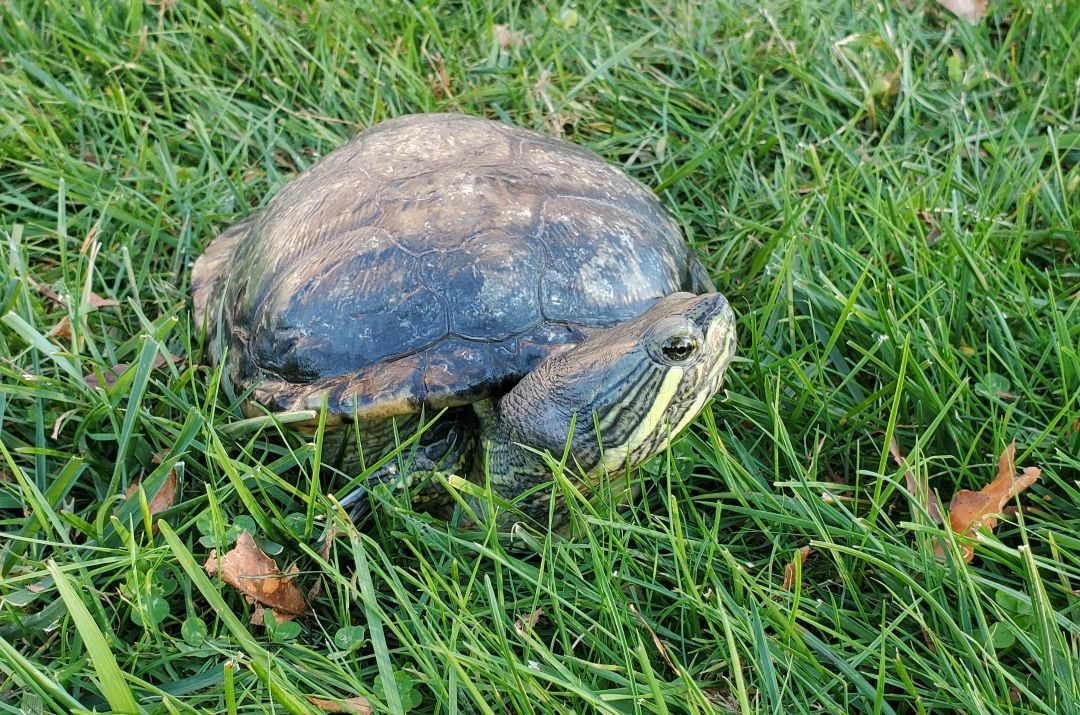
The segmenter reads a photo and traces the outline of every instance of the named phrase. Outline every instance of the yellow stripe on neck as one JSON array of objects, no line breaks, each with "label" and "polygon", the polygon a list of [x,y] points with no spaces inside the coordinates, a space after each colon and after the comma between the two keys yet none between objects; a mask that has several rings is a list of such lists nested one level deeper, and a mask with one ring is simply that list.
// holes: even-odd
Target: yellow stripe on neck
[{"label": "yellow stripe on neck", "polygon": [[628,454],[662,426],[661,424],[682,380],[685,370],[682,368],[673,367],[668,370],[656,393],[652,404],[640,423],[633,431],[625,444],[604,451],[603,468],[608,471],[625,466]]}]

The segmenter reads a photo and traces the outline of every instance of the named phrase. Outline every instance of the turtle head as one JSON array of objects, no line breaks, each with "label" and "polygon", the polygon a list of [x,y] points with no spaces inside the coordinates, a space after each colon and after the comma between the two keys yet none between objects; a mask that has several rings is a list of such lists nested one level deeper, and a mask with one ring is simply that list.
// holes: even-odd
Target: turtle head
[{"label": "turtle head", "polygon": [[735,350],[735,319],[727,300],[719,292],[700,295],[678,293],[663,297],[640,316],[622,324],[596,332],[578,346],[549,358],[526,376],[499,402],[499,414],[513,442],[561,455],[574,422],[571,449],[573,459],[590,473],[638,465],[665,448],[673,436],[686,427],[701,411],[718,389]]}]

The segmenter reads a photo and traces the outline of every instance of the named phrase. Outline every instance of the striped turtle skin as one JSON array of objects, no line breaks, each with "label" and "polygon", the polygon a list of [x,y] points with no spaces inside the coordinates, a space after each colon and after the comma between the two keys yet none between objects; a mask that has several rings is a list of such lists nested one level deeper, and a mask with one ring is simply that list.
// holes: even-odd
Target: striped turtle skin
[{"label": "striped turtle skin", "polygon": [[[418,114],[384,122],[361,133],[289,182],[264,206],[214,238],[193,268],[193,312],[206,327],[211,358],[222,361],[235,385],[250,392],[250,411],[328,408],[328,425],[358,424],[338,431],[335,462],[348,473],[361,470],[351,435],[359,433],[365,462],[372,463],[442,410],[441,417],[423,433],[403,475],[396,460],[368,475],[368,482],[415,486],[427,477],[455,475],[492,487],[501,525],[524,517],[548,523],[551,473],[541,454],[562,455],[568,444],[579,488],[587,494],[601,473],[639,464],[658,452],[701,411],[717,390],[734,352],[734,316],[656,197],[638,182],[581,147],[497,122],[456,114]],[[413,492],[432,511],[445,514],[453,502],[440,478]],[[468,518],[489,518],[495,509],[473,489]],[[342,499],[358,517],[369,504],[362,487]]]}]

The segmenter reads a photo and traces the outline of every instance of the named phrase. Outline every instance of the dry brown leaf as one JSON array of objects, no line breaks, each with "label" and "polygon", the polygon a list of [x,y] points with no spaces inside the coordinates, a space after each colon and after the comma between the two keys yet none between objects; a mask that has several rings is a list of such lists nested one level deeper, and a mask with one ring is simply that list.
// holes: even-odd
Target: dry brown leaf
[{"label": "dry brown leaf", "polygon": [[[102,371],[102,376],[105,383],[104,387],[111,388],[119,378],[130,366],[128,363],[119,363]],[[85,382],[92,387],[100,387],[102,386],[97,376],[93,373],[86,373],[84,377]]]},{"label": "dry brown leaf", "polygon": [[118,300],[104,298],[92,292],[89,295],[89,304],[95,309],[99,309],[107,307],[113,307],[121,305]]},{"label": "dry brown leaf", "polygon": [[[153,516],[172,507],[176,502],[178,481],[175,469],[170,469],[160,488],[148,504],[149,514]],[[136,479],[126,491],[125,496],[128,500],[137,494],[141,481]],[[156,523],[154,529],[156,530]]]},{"label": "dry brown leaf", "polygon": [[69,315],[64,315],[57,324],[46,333],[46,337],[50,338],[54,338],[61,341],[66,341],[72,339],[72,325]]},{"label": "dry brown leaf", "polygon": [[31,277],[28,277],[28,282],[43,296],[58,305],[65,306],[66,302],[62,296],[61,296],[49,286],[38,282]]},{"label": "dry brown leaf", "polygon": [[987,10],[988,0],[937,0],[941,5],[962,19],[973,25],[978,23],[985,15]]},{"label": "dry brown leaf", "polygon": [[[28,278],[29,284],[44,297],[58,305],[63,306],[67,306],[67,300],[49,286],[38,282],[32,278]],[[89,305],[95,309],[118,306],[121,304],[117,300],[105,298],[91,291],[88,298]]]},{"label": "dry brown leaf", "polygon": [[[935,524],[941,525],[944,521],[942,505],[936,493],[931,490],[925,478],[918,482],[910,469],[905,469],[905,479],[907,490],[926,510]],[[890,440],[889,450],[898,467],[905,468],[905,457],[901,452],[895,437]]]},{"label": "dry brown leaf", "polygon": [[326,712],[333,713],[348,713],[354,715],[370,715],[373,711],[367,698],[359,696],[343,700],[334,700],[318,698],[312,696],[308,696],[309,702]]},{"label": "dry brown leaf", "polygon": [[521,48],[524,43],[524,37],[522,33],[511,30],[506,24],[497,24],[493,26],[493,33],[498,46],[502,49],[515,48],[513,49]]},{"label": "dry brown leaf", "polygon": [[[277,624],[291,620],[305,613],[305,603],[303,595],[293,580],[298,571],[294,565],[287,574],[282,572],[274,561],[259,548],[250,534],[245,530],[241,534],[232,550],[219,557],[213,549],[204,567],[209,575],[217,574],[227,583],[243,593],[249,602],[262,604],[272,610]],[[252,617],[253,624],[257,616],[261,619],[261,609],[256,609]]]},{"label": "dry brown leaf", "polygon": [[54,422],[51,434],[51,439],[55,441],[58,439],[64,423],[71,415],[75,414],[79,410],[74,409],[63,412]]},{"label": "dry brown leaf", "polygon": [[794,586],[797,571],[810,555],[812,550],[810,546],[805,546],[798,551],[792,561],[785,565],[784,574],[784,579],[781,588],[785,591],[789,591]]},{"label": "dry brown leaf", "polygon": [[[999,458],[998,471],[995,479],[979,491],[961,490],[954,495],[949,509],[950,527],[954,533],[964,537],[969,537],[979,530],[993,531],[1007,504],[1015,497],[1033,484],[1041,474],[1041,469],[1036,467],[1025,467],[1019,476],[1016,476],[1015,441],[1003,451]],[[965,563],[971,563],[974,557],[974,547],[963,543],[961,547]],[[944,558],[944,549],[939,545],[935,551],[938,558]]]},{"label": "dry brown leaf", "polygon": [[532,630],[543,615],[543,608],[538,608],[533,611],[522,615],[517,618],[514,625],[515,631],[519,636],[524,636],[526,629]]},{"label": "dry brown leaf", "polygon": [[649,633],[653,642],[661,656],[668,666],[673,672],[679,672],[670,657],[664,644],[649,624],[640,614],[633,604],[629,604],[629,609],[632,614],[636,616],[642,625]]},{"label": "dry brown leaf", "polygon": [[[338,535],[343,533],[332,527],[328,527],[318,554],[324,561],[328,561],[333,542]],[[318,579],[315,583],[309,590],[307,596],[307,602],[313,602],[321,594],[322,580]]]},{"label": "dry brown leaf", "polygon": [[425,49],[422,52],[432,71],[427,76],[430,86],[436,98],[441,99],[454,97],[451,86],[453,80],[447,71],[445,61],[442,55],[437,52],[432,52]]},{"label": "dry brown leaf", "polygon": [[[130,364],[126,363],[119,363],[105,369],[102,374],[105,383],[103,386],[97,376],[91,372],[84,375],[85,382],[92,387],[100,387],[111,388],[122,375],[130,368]],[[163,367],[167,364],[167,360],[163,355],[159,354],[155,356],[152,369],[159,369]],[[183,361],[183,357],[172,357],[173,364],[178,364]]]}]

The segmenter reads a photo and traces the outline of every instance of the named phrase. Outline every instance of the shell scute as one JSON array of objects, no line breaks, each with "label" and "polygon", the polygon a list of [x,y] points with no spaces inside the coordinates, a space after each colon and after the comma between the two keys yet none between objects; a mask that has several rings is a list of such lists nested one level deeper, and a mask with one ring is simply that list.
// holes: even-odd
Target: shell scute
[{"label": "shell scute", "polygon": [[325,399],[334,413],[372,419],[455,405],[500,393],[550,355],[582,340],[589,331],[634,318],[660,297],[708,281],[672,222],[652,192],[584,148],[490,121],[459,115],[416,115],[382,123],[358,135],[285,185],[266,207],[223,232],[195,264],[192,302],[213,332],[220,314],[220,342],[229,348],[230,367],[242,386],[254,385],[254,399],[273,409],[318,408]]}]

